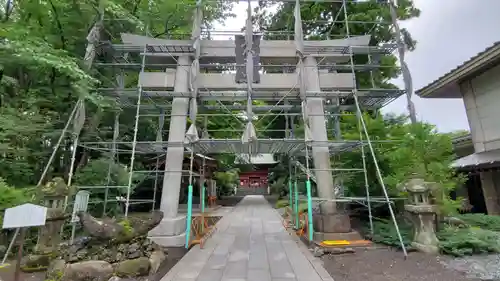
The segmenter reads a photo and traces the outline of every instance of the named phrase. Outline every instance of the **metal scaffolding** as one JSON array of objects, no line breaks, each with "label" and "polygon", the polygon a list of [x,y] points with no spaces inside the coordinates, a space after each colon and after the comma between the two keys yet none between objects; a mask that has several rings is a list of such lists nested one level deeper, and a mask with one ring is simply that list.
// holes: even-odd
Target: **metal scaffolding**
[{"label": "metal scaffolding", "polygon": [[[385,202],[389,207],[393,221],[397,225],[392,208],[377,162],[375,152],[362,115],[363,111],[375,111],[407,92],[410,87],[404,89],[382,88],[374,82],[374,73],[385,69],[380,58],[401,49],[401,41],[399,37],[374,46],[359,44],[353,38],[362,34],[351,35],[350,25],[363,24],[372,26],[371,30],[381,25],[397,25],[397,21],[350,21],[348,6],[359,4],[354,0],[278,0],[294,6],[294,30],[254,32],[252,17],[252,4],[263,1],[248,1],[248,13],[244,31],[223,31],[203,28],[203,6],[221,2],[213,0],[197,0],[195,5],[185,4],[194,10],[193,31],[183,40],[171,40],[169,44],[142,44],[118,43],[115,39],[98,42],[96,38],[89,40],[90,52],[106,54],[105,59],[93,61],[93,67],[102,73],[115,73],[117,81],[109,81],[96,90],[96,95],[107,101],[122,112],[116,114],[112,140],[79,141],[75,136],[75,144],[87,149],[109,153],[111,162],[115,162],[118,155],[128,154],[130,158],[128,185],[119,187],[108,185],[103,187],[107,192],[112,188],[126,188],[125,211],[127,216],[130,204],[150,203],[155,200],[141,200],[134,202],[131,198],[134,174],[145,172],[134,170],[136,155],[165,155],[169,148],[190,148],[186,153],[192,158],[195,153],[205,155],[218,154],[263,153],[282,154],[294,158],[294,167],[307,175],[309,213],[312,217],[312,201],[333,201],[330,199],[312,198],[310,181],[317,181],[315,174],[322,169],[311,167],[309,161],[312,149],[325,148],[332,157],[340,157],[346,151],[361,150],[363,157],[363,166],[350,169],[327,169],[334,174],[361,172],[365,175],[366,198],[336,198],[340,201],[366,202],[371,215],[370,201],[376,200]],[[327,22],[333,26],[337,24],[344,27],[343,32],[328,35],[345,39],[340,47],[316,43],[321,40],[309,40],[302,30],[301,5],[316,2],[337,3],[340,7],[337,15]],[[306,86],[306,74],[311,66],[306,63],[306,57],[320,57],[315,66],[320,73],[347,73],[353,76],[352,87],[339,87],[331,85],[318,90],[309,90]],[[241,58],[232,59],[222,58],[218,61],[207,59],[203,51],[204,45],[215,34],[222,34],[244,42]],[[163,135],[170,132],[163,127],[169,116],[175,116],[173,102],[177,98],[189,99],[189,112],[182,115],[190,119],[190,125],[183,141],[163,141]],[[266,37],[281,38],[288,41],[293,37],[294,63],[280,62],[279,58],[259,61],[255,45],[266,43]],[[186,90],[177,90],[172,87],[143,87],[140,76],[143,73],[174,71],[187,71],[189,84]],[[226,132],[239,133],[238,138],[218,139],[208,137],[218,133],[205,127],[200,135],[197,121],[221,116],[236,120],[239,128],[227,128]],[[201,73],[221,73],[222,69],[225,73],[236,73],[235,77],[244,82],[236,89],[199,86],[198,80]],[[288,89],[267,89],[259,85],[260,73],[273,73],[295,75],[295,85]],[[284,138],[272,139],[262,137],[265,130],[256,130],[255,125],[266,118],[285,116],[287,124],[283,130]],[[384,198],[370,198],[367,178],[365,153],[367,149],[376,167],[378,180],[384,191]],[[343,140],[339,125],[340,117],[345,114],[354,114],[358,117],[360,140]],[[328,130],[334,138],[324,141],[316,140],[312,134],[309,119],[321,115],[335,125]],[[134,117],[132,138],[124,139],[119,135],[120,119],[125,111]],[[142,119],[158,124],[155,140],[138,139]],[[311,99],[322,99],[324,112],[308,112],[307,105]],[[359,74],[369,74],[371,85],[363,88],[357,78]],[[292,205],[297,205],[297,184],[289,182],[290,192],[295,198],[290,198]],[[294,119],[303,122],[304,136],[289,131],[296,126]],[[132,88],[125,85],[125,76],[136,77],[139,71],[139,78]],[[192,168],[182,172],[189,177],[191,195],[193,177],[198,175],[193,172]],[[395,4],[390,0],[377,2],[393,11]],[[148,171],[156,177],[164,171]],[[189,61],[180,61],[181,55],[190,57]],[[359,63],[358,57],[364,57],[367,63]],[[76,120],[78,114],[72,113],[71,119]],[[311,216],[309,220],[311,233],[313,228]],[[236,0],[223,0],[223,2],[241,2]],[[100,25],[105,27],[105,22],[101,19]],[[400,235],[401,243],[406,256],[406,252]],[[77,109],[84,103],[79,101]],[[337,21],[340,15],[345,19]],[[405,81],[410,78],[405,74]]]}]

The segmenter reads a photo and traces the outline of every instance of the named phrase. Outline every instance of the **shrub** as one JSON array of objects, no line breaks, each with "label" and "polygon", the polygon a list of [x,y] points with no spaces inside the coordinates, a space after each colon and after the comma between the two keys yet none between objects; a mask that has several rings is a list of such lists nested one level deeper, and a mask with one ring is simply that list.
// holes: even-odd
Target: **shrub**
[{"label": "shrub", "polygon": [[[478,227],[462,228],[447,225],[443,225],[437,235],[439,241],[439,249],[444,254],[456,256],[460,256],[487,253],[500,253],[500,233],[495,231]],[[391,220],[374,221],[374,234],[372,238],[373,242],[400,248],[400,244],[396,230]],[[398,223],[405,247],[411,247],[412,235],[412,228],[410,224],[403,221]],[[486,221],[491,222],[496,218],[488,218],[476,219],[480,216],[470,216],[483,223]],[[368,231],[368,227],[364,230]],[[485,223],[485,225],[492,226]]]},{"label": "shrub", "polygon": [[442,229],[438,234],[438,237],[440,241],[439,247],[442,253],[457,256],[487,253],[500,253],[500,233],[493,231],[474,227],[468,228],[460,228],[448,226]]},{"label": "shrub", "polygon": [[278,209],[283,208],[289,206],[289,201],[287,200],[278,200],[275,205],[276,208]]},{"label": "shrub", "polygon": [[479,227],[482,229],[490,230],[495,231],[500,231],[500,216],[493,216],[481,214],[464,214],[462,215],[457,215],[456,217],[460,219],[469,225]]},{"label": "shrub", "polygon": [[[398,248],[401,248],[401,244],[397,235],[397,232],[395,227],[391,220],[381,220],[375,221],[373,223],[374,232],[372,238],[373,242],[382,244]],[[405,247],[410,247],[411,242],[412,238],[412,232],[411,225],[403,221],[398,223],[398,225]],[[370,228],[366,227],[364,232],[369,233],[369,229]]]},{"label": "shrub", "polygon": [[25,203],[32,201],[32,197],[30,196],[29,189],[17,188],[8,185],[3,178],[0,178],[0,226],[3,222],[3,213],[5,209],[9,208]]}]

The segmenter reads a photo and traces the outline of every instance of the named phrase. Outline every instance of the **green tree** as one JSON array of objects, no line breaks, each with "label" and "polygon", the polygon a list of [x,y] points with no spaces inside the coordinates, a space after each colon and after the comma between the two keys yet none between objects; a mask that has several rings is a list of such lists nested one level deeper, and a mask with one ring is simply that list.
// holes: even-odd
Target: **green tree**
[{"label": "green tree", "polygon": [[455,170],[451,165],[455,158],[453,147],[449,134],[438,133],[433,125],[422,123],[418,123],[413,125],[406,125],[404,128],[405,133],[401,143],[386,154],[389,161],[389,166],[391,173],[386,175],[385,182],[394,190],[400,183],[404,183],[413,173],[423,177],[426,181],[438,183],[433,195],[441,208],[441,213],[445,215],[456,212],[459,206],[458,202],[450,199],[450,192],[459,186],[464,181],[463,177],[457,174]]},{"label": "green tree", "polygon": [[[102,61],[106,59],[108,52],[102,52],[107,42],[118,43],[122,32],[145,34],[146,30],[153,36],[177,38],[189,36],[195,0],[126,1],[122,0],[94,0],[72,1],[53,0],[45,1],[19,0],[8,1],[4,10],[0,12],[1,19],[0,24],[0,95],[0,176],[4,177],[7,183],[22,186],[36,184],[74,104],[80,96],[86,99],[87,118],[81,137],[82,141],[111,140],[114,113],[105,111],[112,103],[90,90],[95,87],[111,87],[116,72],[112,69],[95,68],[89,71],[81,64],[86,51],[87,36],[91,27],[97,24],[102,26],[96,59]],[[67,176],[71,160],[72,142],[69,135],[63,141],[47,177]],[[210,25],[231,15],[231,5],[226,3],[211,3],[206,5],[205,25]],[[122,124],[120,131],[124,141],[132,139],[135,110],[125,108],[121,115]],[[139,139],[155,139],[156,124],[151,120],[141,120]],[[76,156],[79,169],[83,169],[89,160],[101,157],[101,153],[93,152],[79,148]],[[127,76],[127,83],[137,83],[137,73]],[[119,161],[128,162],[129,156],[122,156]]]}]

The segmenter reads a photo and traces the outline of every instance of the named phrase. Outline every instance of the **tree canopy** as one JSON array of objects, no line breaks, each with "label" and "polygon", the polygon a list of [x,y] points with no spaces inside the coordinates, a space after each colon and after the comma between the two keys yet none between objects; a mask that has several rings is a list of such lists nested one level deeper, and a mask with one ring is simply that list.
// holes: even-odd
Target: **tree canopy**
[{"label": "tree canopy", "polygon": [[[108,85],[114,78],[109,70],[87,70],[83,60],[86,52],[88,36],[93,27],[98,26],[100,43],[112,42],[117,43],[121,32],[149,34],[156,37],[185,37],[190,32],[194,1],[188,0],[131,1],[123,0],[94,0],[72,1],[51,0],[47,1],[17,0],[9,0],[1,12],[0,35],[2,39],[0,45],[0,112],[0,121],[2,125],[0,129],[0,175],[8,183],[20,186],[35,185],[55,143],[63,128],[77,99],[83,97],[87,104],[87,118],[82,137],[84,139],[105,139],[109,137],[109,129],[113,123],[113,113],[103,113],[98,110],[108,105],[102,97],[97,95],[92,89],[99,86]],[[63,141],[62,149],[50,171],[51,175],[67,175],[71,153],[71,140],[68,138]],[[231,4],[215,4],[207,8],[205,15],[205,24],[209,27],[216,21],[222,20],[231,15]],[[122,130],[124,139],[129,138],[134,115],[122,114]],[[154,135],[151,122],[144,121],[141,133]],[[79,164],[83,151],[79,150],[77,156]]]}]

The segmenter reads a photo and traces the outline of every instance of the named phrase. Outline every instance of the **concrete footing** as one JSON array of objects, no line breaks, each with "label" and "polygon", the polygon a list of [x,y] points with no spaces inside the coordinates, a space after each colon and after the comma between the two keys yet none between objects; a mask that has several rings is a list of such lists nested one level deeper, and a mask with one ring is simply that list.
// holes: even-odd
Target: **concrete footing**
[{"label": "concrete footing", "polygon": [[429,254],[438,254],[439,252],[439,248],[438,246],[430,245],[425,245],[420,243],[414,242],[412,242],[411,245],[415,248],[421,252],[423,252]]},{"label": "concrete footing", "polygon": [[337,213],[333,214],[313,214],[313,220],[314,230],[319,232],[332,233],[347,233],[352,231],[351,226],[350,219],[349,215],[342,213]]},{"label": "concrete footing", "polygon": [[313,237],[314,241],[318,241],[319,242],[327,240],[347,240],[349,241],[362,240],[362,236],[356,231],[351,228],[351,224],[349,215],[344,213],[336,213],[334,214],[314,214],[313,217],[314,228],[315,232]]},{"label": "concrete footing", "polygon": [[362,236],[356,231],[350,231],[352,232],[342,233],[333,233],[315,232],[313,236],[313,240],[317,242],[321,242],[327,240],[343,240],[352,241],[363,240]]},{"label": "concrete footing", "polygon": [[178,215],[177,217],[173,218],[164,218],[159,225],[149,232],[148,237],[156,243],[161,246],[166,247],[176,247],[181,246],[185,244],[186,234],[185,232],[186,228],[186,216],[182,215]]}]

